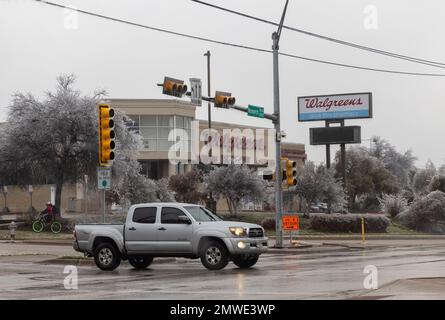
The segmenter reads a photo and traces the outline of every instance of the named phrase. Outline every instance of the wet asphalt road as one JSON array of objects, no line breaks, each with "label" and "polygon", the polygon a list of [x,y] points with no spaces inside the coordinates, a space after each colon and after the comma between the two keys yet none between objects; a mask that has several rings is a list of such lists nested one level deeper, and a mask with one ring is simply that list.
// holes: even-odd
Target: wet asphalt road
[{"label": "wet asphalt road", "polygon": [[[146,271],[134,271],[126,262],[113,272],[102,272],[94,266],[78,266],[78,290],[65,290],[63,283],[66,276],[63,264],[41,264],[42,260],[53,259],[55,255],[62,255],[66,247],[54,246],[45,246],[40,255],[31,255],[25,250],[19,255],[5,255],[5,244],[1,244],[0,253],[0,299],[188,299],[341,299],[356,298],[362,295],[372,296],[374,291],[364,289],[363,282],[366,276],[363,272],[365,265],[375,265],[378,269],[378,277],[379,287],[387,287],[387,284],[399,279],[433,277],[445,277],[445,246],[438,244],[419,246],[396,246],[363,250],[353,250],[345,248],[338,251],[294,255],[282,254],[264,254],[254,268],[247,270],[238,269],[231,262],[223,271],[208,271],[196,260],[178,259],[174,262],[152,264]],[[426,298],[421,291],[414,298]],[[445,299],[445,289],[442,295],[434,297]],[[377,290],[374,297],[379,298]],[[392,293],[385,292],[386,297]]]}]

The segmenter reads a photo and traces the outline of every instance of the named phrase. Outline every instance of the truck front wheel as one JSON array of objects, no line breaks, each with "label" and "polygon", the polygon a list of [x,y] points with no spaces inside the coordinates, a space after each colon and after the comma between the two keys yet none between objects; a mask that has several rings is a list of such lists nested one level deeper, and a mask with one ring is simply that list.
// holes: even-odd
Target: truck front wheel
[{"label": "truck front wheel", "polygon": [[117,268],[120,264],[121,260],[121,256],[118,250],[115,245],[111,243],[106,242],[98,245],[94,252],[94,257],[95,263],[99,269],[106,271],[111,271]]},{"label": "truck front wheel", "polygon": [[228,263],[229,259],[229,255],[227,250],[225,246],[220,243],[216,241],[209,241],[204,244],[201,251],[201,261],[204,266],[210,270],[219,270],[224,268]]},{"label": "truck front wheel", "polygon": [[129,262],[131,266],[132,266],[136,269],[146,269],[153,261],[153,257],[151,256],[142,256],[140,257],[132,257],[128,259]]},{"label": "truck front wheel", "polygon": [[240,268],[246,269],[251,267],[256,264],[259,258],[259,256],[258,254],[255,254],[251,255],[246,255],[234,256],[232,259],[234,264]]}]

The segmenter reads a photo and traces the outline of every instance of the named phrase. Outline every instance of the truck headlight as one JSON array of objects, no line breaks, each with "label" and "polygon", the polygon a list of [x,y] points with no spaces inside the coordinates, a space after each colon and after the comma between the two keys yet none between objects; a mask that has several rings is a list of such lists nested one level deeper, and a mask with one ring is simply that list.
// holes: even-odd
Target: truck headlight
[{"label": "truck headlight", "polygon": [[246,236],[246,230],[242,227],[230,227],[229,229],[232,234],[239,237],[243,237]]}]

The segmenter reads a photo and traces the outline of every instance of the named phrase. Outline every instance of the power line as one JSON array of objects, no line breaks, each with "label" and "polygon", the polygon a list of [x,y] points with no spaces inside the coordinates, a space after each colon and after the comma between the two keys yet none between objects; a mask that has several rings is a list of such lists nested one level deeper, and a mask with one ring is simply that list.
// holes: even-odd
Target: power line
[{"label": "power line", "polygon": [[[227,42],[178,32],[165,29],[137,23],[122,19],[112,17],[92,12],[71,7],[43,0],[33,0],[43,4],[74,11],[99,18],[134,26],[169,34],[179,36],[196,40],[228,46],[259,52],[272,53],[272,51],[270,50],[244,45]],[[421,76],[428,76],[443,77],[445,74],[425,73],[407,72],[403,71],[380,69],[358,66],[346,64],[323,60],[311,58],[280,52],[280,55],[296,59],[309,61],[332,65],[336,66],[345,67],[362,70],[398,74]]]},{"label": "power line", "polygon": [[432,76],[441,77],[445,76],[445,74],[423,73],[410,72],[393,70],[380,69],[376,68],[367,67],[345,64],[341,63],[333,62],[311,58],[280,52],[279,54],[283,56],[314,62],[320,63],[337,66],[350,68],[362,70],[379,72],[388,73],[408,75],[425,76]]},{"label": "power line", "polygon": [[[300,33],[310,36],[333,42],[339,44],[383,55],[420,64],[427,65],[439,68],[445,68],[445,63],[437,62],[413,57],[390,52],[389,51],[381,50],[338,39],[307,31],[293,27],[283,25],[283,28]],[[220,10],[254,20],[276,26],[278,26],[278,23],[250,15],[237,11],[226,8],[202,1],[198,0],[190,0],[193,2]]]}]

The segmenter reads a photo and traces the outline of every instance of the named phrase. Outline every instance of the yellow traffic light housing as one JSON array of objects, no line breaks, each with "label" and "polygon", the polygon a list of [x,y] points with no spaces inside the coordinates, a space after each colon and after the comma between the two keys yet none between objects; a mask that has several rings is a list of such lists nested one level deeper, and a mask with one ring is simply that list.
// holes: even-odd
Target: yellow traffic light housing
[{"label": "yellow traffic light housing", "polygon": [[215,96],[215,107],[224,108],[229,108],[235,104],[236,100],[234,97],[231,97],[231,93],[216,91]]},{"label": "yellow traffic light housing", "polygon": [[115,157],[114,151],[115,147],[115,142],[114,121],[113,119],[114,115],[114,111],[109,104],[103,103],[98,103],[98,129],[99,151],[99,166],[110,166],[112,161]]},{"label": "yellow traffic light housing", "polygon": [[297,184],[296,173],[296,161],[286,160],[286,183],[288,187],[294,186]]},{"label": "yellow traffic light housing", "polygon": [[169,95],[177,97],[180,97],[187,92],[187,85],[184,84],[184,81],[168,77],[164,77],[163,88],[163,94]]},{"label": "yellow traffic light housing", "polygon": [[297,176],[296,169],[296,162],[292,161],[287,158],[281,158],[282,183],[283,188],[284,187],[291,187],[296,185],[297,183],[296,174]]}]

